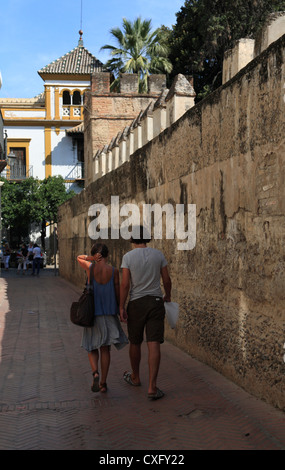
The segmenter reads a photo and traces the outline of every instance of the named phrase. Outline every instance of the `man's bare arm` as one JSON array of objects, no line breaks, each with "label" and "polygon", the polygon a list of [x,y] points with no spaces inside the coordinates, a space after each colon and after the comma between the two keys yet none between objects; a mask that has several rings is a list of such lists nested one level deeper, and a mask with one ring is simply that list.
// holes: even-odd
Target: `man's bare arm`
[{"label": "man's bare arm", "polygon": [[172,301],[171,300],[171,288],[172,286],[171,279],[168,272],[168,267],[166,266],[161,269],[161,274],[164,288],[165,292],[164,300],[168,302]]}]

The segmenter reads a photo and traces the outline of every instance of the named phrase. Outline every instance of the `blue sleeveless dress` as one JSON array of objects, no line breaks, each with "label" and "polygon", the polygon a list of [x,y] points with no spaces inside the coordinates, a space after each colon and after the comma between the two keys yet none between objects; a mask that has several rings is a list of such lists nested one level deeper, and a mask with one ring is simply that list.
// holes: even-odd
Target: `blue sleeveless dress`
[{"label": "blue sleeveless dress", "polygon": [[95,319],[93,327],[85,328],[83,330],[81,347],[90,352],[103,346],[110,346],[113,344],[117,349],[121,349],[128,344],[128,340],[122,328],[118,317],[119,311],[116,298],[114,282],[114,267],[113,269],[112,276],[108,283],[104,284],[97,283],[94,278],[93,283],[95,311]]},{"label": "blue sleeveless dress", "polygon": [[108,283],[102,284],[96,282],[94,278],[93,282],[94,300],[95,310],[95,316],[108,315],[119,315],[119,310],[117,302],[116,297],[114,282],[114,266],[112,269],[112,276]]}]

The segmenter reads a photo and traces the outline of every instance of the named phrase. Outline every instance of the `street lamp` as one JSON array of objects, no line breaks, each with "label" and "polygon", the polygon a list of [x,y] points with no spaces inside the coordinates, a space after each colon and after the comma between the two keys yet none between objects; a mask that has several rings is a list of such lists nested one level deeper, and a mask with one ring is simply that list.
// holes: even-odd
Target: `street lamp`
[{"label": "street lamp", "polygon": [[0,276],[1,274],[1,268],[3,255],[2,244],[2,222],[1,199],[1,187],[3,186],[4,182],[2,181],[0,181],[0,249],[1,253],[0,266]]},{"label": "street lamp", "polygon": [[9,165],[13,165],[15,163],[16,157],[16,156],[12,150],[8,155],[7,157],[8,159]]}]

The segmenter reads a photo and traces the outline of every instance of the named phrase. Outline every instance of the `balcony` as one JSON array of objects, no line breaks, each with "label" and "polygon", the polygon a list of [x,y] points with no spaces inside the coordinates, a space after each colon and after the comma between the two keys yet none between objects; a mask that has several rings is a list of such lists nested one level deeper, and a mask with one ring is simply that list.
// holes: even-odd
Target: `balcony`
[{"label": "balcony", "polygon": [[6,180],[16,181],[20,181],[33,176],[33,166],[30,166],[22,165],[15,164],[11,166],[6,168],[6,175],[2,174],[8,179]]},{"label": "balcony", "polygon": [[68,105],[70,106],[63,106],[62,111],[62,115],[63,119],[81,119],[82,117],[82,107],[80,106],[74,106]]},{"label": "balcony", "polygon": [[65,180],[70,181],[77,181],[84,180],[84,163],[82,162],[78,162],[69,173],[65,178]]}]

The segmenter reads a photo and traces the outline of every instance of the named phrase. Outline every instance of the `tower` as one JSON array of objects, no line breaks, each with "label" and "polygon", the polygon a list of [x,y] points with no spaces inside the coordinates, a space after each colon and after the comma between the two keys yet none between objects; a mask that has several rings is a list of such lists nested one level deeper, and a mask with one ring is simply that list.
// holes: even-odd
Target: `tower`
[{"label": "tower", "polygon": [[93,73],[103,71],[103,64],[83,46],[83,33],[80,29],[78,44],[74,49],[37,71],[44,83],[44,92],[31,99],[0,99],[0,106],[4,124],[4,129],[7,133],[7,152],[13,152],[16,156],[16,164],[13,169],[7,166],[6,177],[15,180],[21,180],[27,177],[31,176],[43,179],[49,176],[61,175],[72,188],[79,192],[81,186],[79,182],[84,176],[83,139],[82,127],[83,115],[84,94],[90,87],[90,78]]}]

